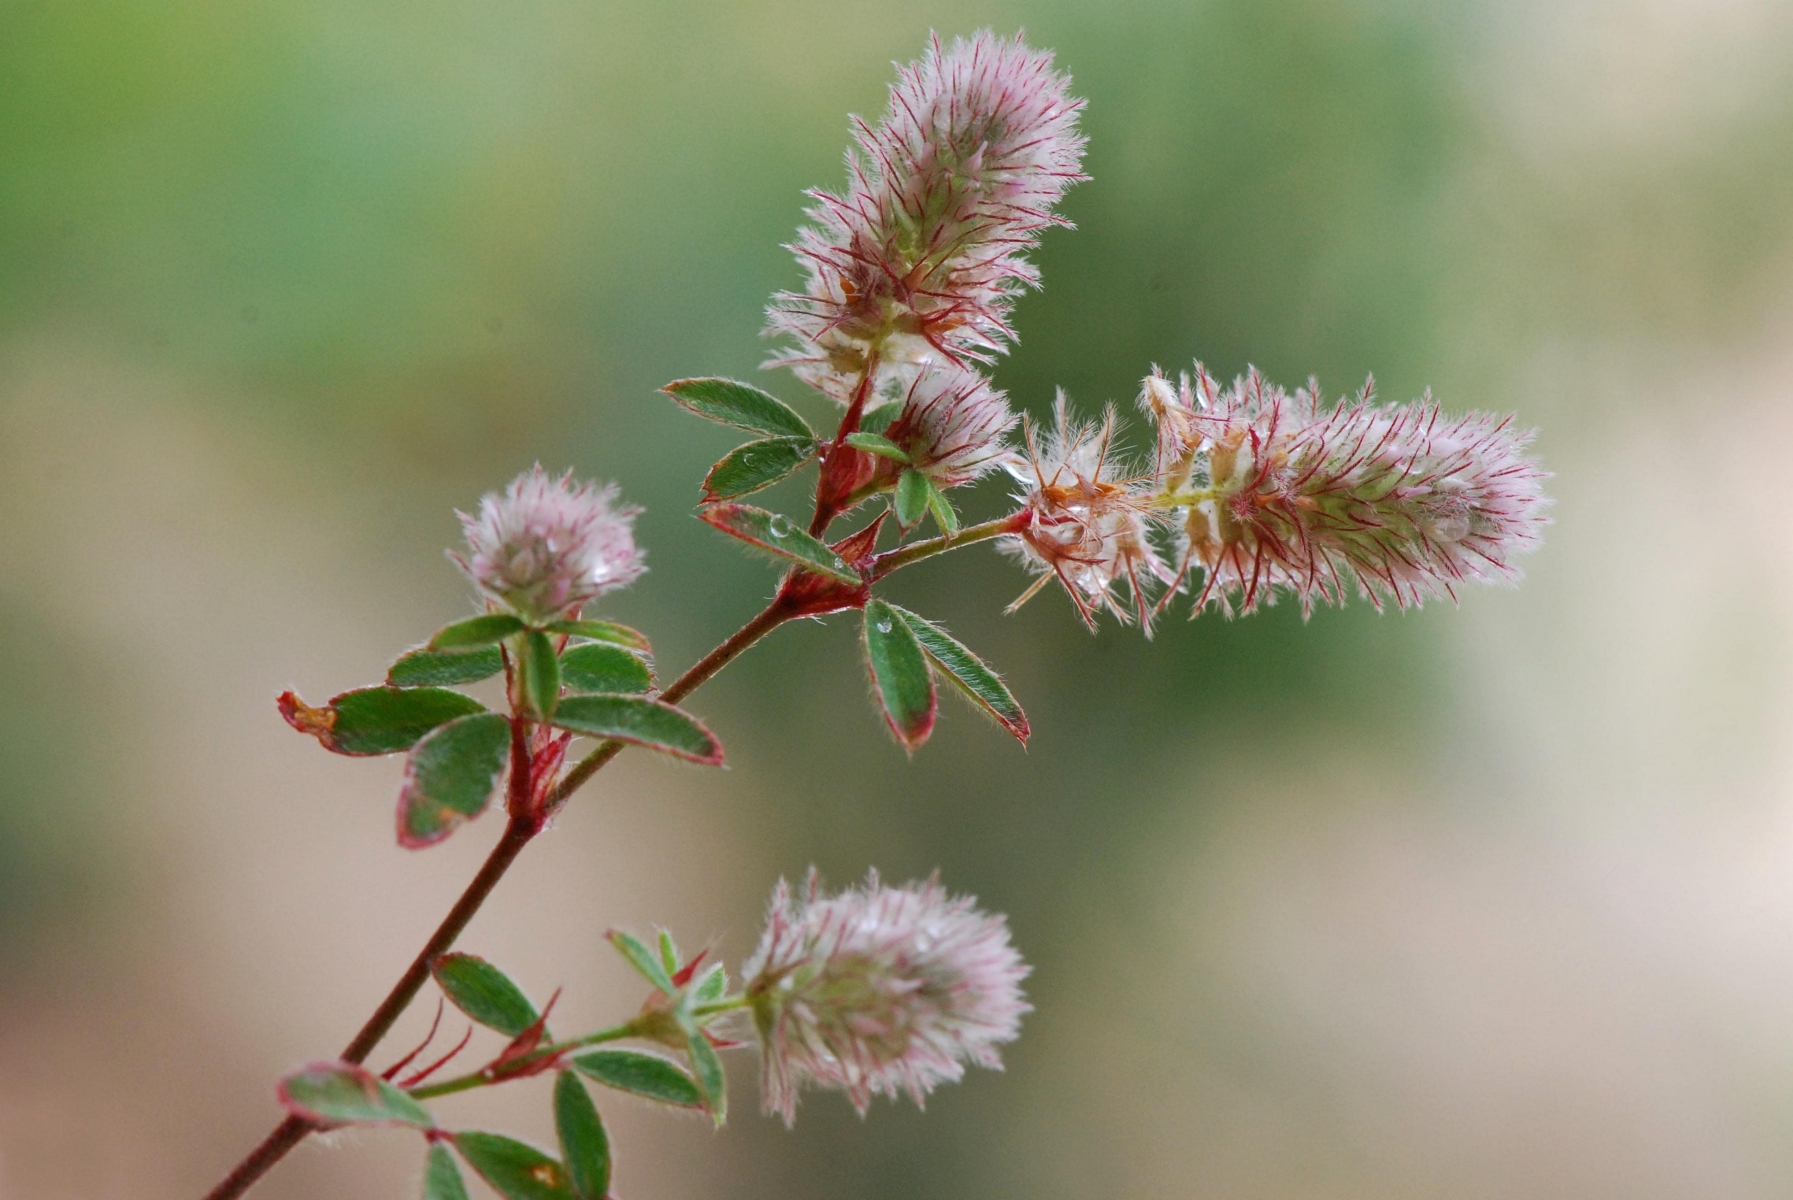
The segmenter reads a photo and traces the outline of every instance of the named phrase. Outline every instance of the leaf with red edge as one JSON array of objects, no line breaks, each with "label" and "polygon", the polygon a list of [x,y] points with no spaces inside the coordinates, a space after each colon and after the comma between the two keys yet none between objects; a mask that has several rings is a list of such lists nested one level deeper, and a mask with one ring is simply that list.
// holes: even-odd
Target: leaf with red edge
[{"label": "leaf with red edge", "polygon": [[846,584],[859,585],[862,579],[835,550],[806,532],[786,516],[743,504],[722,503],[706,505],[698,513],[699,519],[759,550],[806,570]]},{"label": "leaf with red edge", "polygon": [[408,760],[398,803],[398,840],[403,847],[415,849],[435,844],[449,835],[458,825],[481,814],[497,792],[509,759],[512,734],[510,719],[499,713],[481,712],[449,721],[418,742]]},{"label": "leaf with red edge", "polygon": [[435,1126],[430,1114],[416,1100],[362,1066],[341,1062],[317,1063],[282,1078],[277,1093],[282,1104],[291,1114],[319,1124],[393,1124],[428,1130]]},{"label": "leaf with red edge", "polygon": [[889,727],[906,750],[911,752],[926,741],[933,729],[937,708],[936,692],[926,658],[914,632],[888,603],[874,598],[864,606],[863,645],[874,688]]},{"label": "leaf with red edge", "polygon": [[289,690],[276,699],[281,715],[295,730],[316,737],[327,750],[350,756],[375,756],[407,750],[434,729],[458,717],[486,711],[483,705],[464,694],[439,687],[416,687],[402,688],[381,686],[355,689],[334,696],[325,708],[310,707]]},{"label": "leaf with red edge", "polygon": [[998,674],[969,649],[947,634],[944,629],[899,606],[891,605],[892,610],[906,623],[937,670],[944,675],[965,695],[988,713],[1025,745],[1031,732],[1027,717]]},{"label": "leaf with red edge", "polygon": [[811,438],[777,437],[746,443],[730,453],[712,467],[702,484],[705,501],[729,500],[754,493],[786,479],[815,458],[818,446]]},{"label": "leaf with red edge", "polygon": [[635,696],[598,694],[569,696],[560,702],[552,723],[564,730],[594,738],[614,738],[705,765],[721,765],[724,751],[716,738],[698,720],[671,704]]}]

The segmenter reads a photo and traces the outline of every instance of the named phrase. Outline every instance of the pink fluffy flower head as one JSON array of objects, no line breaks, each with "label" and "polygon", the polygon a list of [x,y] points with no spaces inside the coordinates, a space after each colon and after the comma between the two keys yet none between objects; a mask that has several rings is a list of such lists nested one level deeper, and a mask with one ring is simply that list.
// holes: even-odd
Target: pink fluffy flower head
[{"label": "pink fluffy flower head", "polygon": [[585,603],[631,583],[646,569],[631,530],[639,508],[618,506],[616,486],[575,481],[571,472],[554,479],[538,464],[513,480],[503,492],[484,495],[477,516],[458,512],[467,542],[467,555],[450,554],[485,595],[509,607],[529,621],[546,621],[575,612]]},{"label": "pink fluffy flower head", "polygon": [[1017,424],[1004,395],[975,371],[944,365],[923,370],[909,386],[901,409],[886,435],[907,452],[914,467],[943,488],[970,483],[1006,459],[1005,434]]},{"label": "pink fluffy flower head", "polygon": [[[1062,584],[1086,624],[1094,629],[1097,612],[1105,609],[1124,622],[1136,614],[1149,633],[1150,612],[1145,587],[1172,577],[1150,538],[1149,475],[1133,474],[1115,460],[1116,415],[1110,408],[1100,425],[1079,423],[1070,416],[1067,398],[1060,392],[1055,406],[1055,427],[1041,434],[1029,423],[1024,426],[1025,453],[1009,462],[1009,470],[1023,486],[1016,497],[1027,524],[1001,544],[1041,576],[1009,609],[1012,613],[1054,578]],[[1129,604],[1123,607],[1119,593],[1124,586]]]},{"label": "pink fluffy flower head", "polygon": [[[1542,492],[1543,471],[1523,453],[1532,435],[1505,419],[1478,412],[1449,418],[1428,395],[1407,405],[1376,405],[1370,383],[1356,397],[1329,408],[1313,383],[1291,395],[1252,372],[1223,391],[1197,363],[1197,385],[1168,417],[1186,430],[1207,464],[1207,485],[1182,496],[1182,573],[1199,566],[1206,575],[1194,611],[1216,602],[1228,613],[1274,602],[1276,588],[1294,592],[1306,613],[1318,602],[1341,604],[1352,589],[1379,607],[1390,600],[1402,609],[1442,595],[1456,598],[1455,586],[1466,581],[1513,582],[1520,575],[1512,559],[1537,545],[1549,502]],[[1180,498],[1167,490],[1160,504]]]},{"label": "pink fluffy flower head", "polygon": [[862,887],[824,897],[813,868],[801,897],[781,880],[774,892],[762,941],[743,969],[763,1054],[762,1098],[764,1109],[793,1123],[800,1088],[810,1085],[843,1090],[863,1117],[873,1095],[909,1095],[919,1107],[934,1086],[962,1078],[965,1060],[997,1070],[1002,1066],[996,1047],[1017,1037],[1020,1018],[1030,1010],[1019,987],[1029,970],[1010,942],[1005,918],[977,911],[973,897],[949,897],[936,878],[899,887],[885,886],[873,870]]},{"label": "pink fluffy flower head", "polygon": [[854,117],[856,151],[847,154],[848,186],[844,195],[814,190],[810,219],[792,247],[810,276],[803,292],[779,294],[769,311],[768,334],[792,338],[795,347],[775,364],[793,366],[805,380],[844,401],[847,384],[875,360],[890,364],[987,359],[1014,339],[1006,318],[1015,292],[1038,283],[1037,269],[1024,257],[1047,226],[1069,224],[1053,210],[1067,188],[1079,179],[1083,139],[1075,129],[1082,102],[1067,95],[1068,77],[1053,71],[1051,55],[985,32],[943,48],[936,36],[920,60],[900,69],[884,119],[875,127]]}]

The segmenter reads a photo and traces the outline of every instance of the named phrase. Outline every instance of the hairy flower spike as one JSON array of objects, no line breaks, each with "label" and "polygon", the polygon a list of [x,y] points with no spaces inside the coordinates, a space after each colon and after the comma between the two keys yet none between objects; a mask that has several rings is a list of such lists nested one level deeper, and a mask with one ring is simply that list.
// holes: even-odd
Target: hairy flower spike
[{"label": "hairy flower spike", "polygon": [[1511,420],[1477,412],[1450,419],[1429,396],[1403,405],[1375,406],[1370,383],[1354,399],[1326,408],[1314,382],[1291,396],[1253,371],[1223,392],[1199,365],[1197,409],[1176,409],[1207,465],[1206,487],[1185,491],[1182,483],[1169,482],[1155,502],[1182,512],[1180,583],[1197,566],[1206,574],[1194,612],[1214,602],[1230,615],[1274,602],[1275,588],[1295,593],[1305,614],[1319,601],[1338,605],[1352,588],[1375,605],[1417,606],[1430,597],[1451,596],[1463,581],[1513,582],[1519,577],[1512,557],[1537,545],[1548,502],[1540,487],[1547,474],[1523,454],[1532,433],[1516,429]]},{"label": "hairy flower spike", "polygon": [[570,471],[556,480],[538,464],[514,480],[502,493],[483,496],[477,516],[457,512],[465,533],[468,555],[450,554],[483,593],[531,621],[546,621],[575,612],[587,602],[629,584],[646,570],[631,531],[638,508],[616,506],[616,486],[575,481]]},{"label": "hairy flower spike", "polygon": [[977,373],[948,365],[923,370],[909,387],[900,411],[886,435],[909,454],[912,464],[941,487],[954,487],[973,481],[1006,459],[1005,434],[1017,424],[1004,395]]},{"label": "hairy flower spike", "polygon": [[869,364],[987,361],[1014,339],[1006,318],[1015,292],[1038,283],[1037,269],[1024,257],[1047,226],[1069,224],[1052,211],[1069,185],[1084,178],[1079,169],[1084,141],[1075,130],[1082,102],[1067,95],[1068,78],[1053,71],[1051,56],[985,31],[944,49],[936,36],[920,60],[900,69],[886,115],[876,127],[854,118],[857,153],[849,151],[846,194],[811,191],[816,204],[792,248],[810,275],[804,292],[779,294],[768,312],[768,334],[794,339],[794,349],[769,365],[791,365],[806,381],[842,401]]},{"label": "hairy flower spike", "polygon": [[[1009,463],[1010,471],[1023,486],[1015,498],[1028,518],[1025,527],[1002,543],[1003,549],[1018,556],[1041,577],[1008,608],[1012,613],[1055,577],[1062,584],[1084,620],[1093,630],[1097,613],[1105,608],[1124,622],[1136,614],[1149,634],[1151,612],[1144,589],[1149,581],[1169,582],[1173,577],[1150,540],[1148,524],[1151,476],[1132,474],[1113,461],[1116,415],[1110,408],[1099,426],[1074,422],[1062,390],[1055,404],[1055,427],[1041,436],[1029,421],[1023,425],[1025,453]],[[1116,590],[1124,582],[1133,612],[1120,605]]]},{"label": "hairy flower spike", "polygon": [[890,888],[872,871],[863,887],[823,897],[813,868],[800,898],[781,880],[774,892],[763,938],[743,970],[763,1053],[762,1107],[793,1123],[800,1088],[807,1084],[844,1090],[862,1117],[874,1095],[908,1094],[919,1107],[934,1086],[962,1078],[964,1061],[1000,1070],[998,1046],[1017,1037],[1020,1017],[1030,1010],[1019,987],[1029,970],[1010,943],[1005,918],[977,911],[973,897],[950,898],[936,880]]}]

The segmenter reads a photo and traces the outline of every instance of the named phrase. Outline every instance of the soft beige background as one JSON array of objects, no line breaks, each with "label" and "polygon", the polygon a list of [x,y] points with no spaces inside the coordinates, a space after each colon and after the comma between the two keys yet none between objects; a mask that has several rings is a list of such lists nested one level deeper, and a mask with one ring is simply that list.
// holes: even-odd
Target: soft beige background
[{"label": "soft beige background", "polygon": [[[601,933],[660,922],[739,961],[773,878],[816,862],[836,880],[931,871],[1011,915],[1039,1006],[1001,1076],[981,1072],[919,1113],[882,1104],[861,1124],[837,1097],[814,1097],[793,1134],[756,1116],[746,1056],[726,1132],[609,1098],[622,1197],[1754,1198],[1793,1192],[1793,475],[1793,12],[1771,0],[1415,4],[1394,0],[1110,4],[181,4],[111,1],[0,6],[0,1023],[0,1199],[197,1197],[275,1120],[274,1077],[343,1043],[474,868],[497,829],[488,819],[427,854],[399,851],[390,832],[398,764],[328,757],[280,724],[271,697],[291,685],[313,700],[362,682],[467,603],[443,555],[462,507],[535,459],[618,480],[641,503],[653,571],[611,611],[647,627],[676,670],[752,612],[773,576],[688,519],[698,476],[730,443],[651,393],[677,374],[753,373],[763,297],[797,277],[784,252],[805,186],[838,184],[847,110],[876,111],[892,58],[912,57],[928,29],[1027,28],[1089,96],[1090,174],[1040,257],[1049,289],[1020,305],[1021,345],[998,379],[1036,413],[1061,383],[1083,402],[1126,401],[1151,362],[1322,377],[1336,393],[1374,369],[1390,398],[1433,387],[1448,406],[1512,409],[1540,428],[1558,520],[1524,587],[1409,616],[1291,611],[1087,637],[1055,595],[1001,619],[1023,578],[990,555],[918,570],[895,588],[1006,669],[1038,732],[1026,754],[960,705],[908,764],[866,706],[848,621],[784,631],[693,702],[729,744],[732,770],[711,774],[625,755],[526,858],[464,939],[543,996],[564,985],[560,1027],[609,1022],[639,998]],[[305,1146],[259,1189],[266,1198],[411,1196],[421,1160],[414,1137],[377,1131]],[[545,1085],[444,1103],[451,1121],[548,1137]]]}]

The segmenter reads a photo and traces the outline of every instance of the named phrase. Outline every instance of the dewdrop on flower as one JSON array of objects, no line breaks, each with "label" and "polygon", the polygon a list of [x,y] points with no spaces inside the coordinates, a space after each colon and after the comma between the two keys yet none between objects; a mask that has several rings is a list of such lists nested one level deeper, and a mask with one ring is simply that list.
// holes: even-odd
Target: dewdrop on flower
[{"label": "dewdrop on flower", "polygon": [[1514,556],[1537,545],[1548,502],[1541,489],[1547,474],[1523,453],[1532,433],[1514,428],[1512,420],[1477,412],[1451,419],[1428,396],[1409,404],[1377,406],[1369,383],[1355,399],[1327,408],[1313,382],[1291,396],[1253,371],[1223,392],[1197,364],[1201,406],[1188,420],[1208,466],[1206,493],[1166,494],[1160,504],[1184,498],[1179,582],[1197,566],[1206,574],[1193,613],[1212,603],[1243,614],[1274,601],[1276,588],[1294,592],[1306,614],[1317,601],[1340,604],[1352,588],[1378,607],[1390,600],[1403,609],[1443,595],[1454,599],[1459,582],[1516,582]]},{"label": "dewdrop on flower", "polygon": [[806,381],[846,403],[851,383],[873,360],[896,365],[987,360],[1014,339],[1006,320],[1015,292],[1038,283],[1038,270],[1024,257],[1048,226],[1070,224],[1052,211],[1067,188],[1084,177],[1079,170],[1084,140],[1075,130],[1081,102],[1067,95],[1068,78],[1052,70],[1052,56],[984,31],[944,49],[936,36],[920,60],[900,69],[885,117],[876,127],[854,117],[856,150],[847,155],[848,185],[844,196],[818,190],[808,194],[817,202],[792,248],[810,275],[803,292],[778,294],[768,312],[768,335],[792,338],[796,346],[769,365],[790,365]]},{"label": "dewdrop on flower", "polygon": [[[1093,629],[1097,612],[1106,608],[1124,623],[1136,614],[1149,635],[1151,613],[1144,590],[1149,579],[1167,583],[1173,576],[1149,538],[1149,496],[1142,488],[1151,478],[1129,474],[1113,460],[1116,414],[1109,408],[1100,426],[1074,422],[1062,390],[1055,401],[1055,427],[1041,436],[1030,422],[1024,424],[1024,452],[1008,461],[1009,472],[1024,486],[1015,498],[1021,504],[1026,524],[1000,544],[1041,577],[1008,607],[1012,613],[1054,578],[1062,584],[1085,623]],[[1131,597],[1132,614],[1120,604],[1115,591],[1124,583]]]},{"label": "dewdrop on flower", "polygon": [[762,940],[743,971],[762,1050],[762,1105],[793,1124],[800,1089],[809,1085],[843,1090],[862,1117],[874,1095],[909,1095],[919,1107],[935,1085],[960,1080],[966,1060],[996,1070],[1002,1066],[996,1047],[1017,1037],[1020,1018],[1031,1009],[1019,986],[1030,970],[1010,943],[1005,918],[976,910],[973,897],[949,897],[936,878],[899,887],[885,886],[873,870],[862,887],[824,897],[813,868],[800,897],[782,879],[774,891]]},{"label": "dewdrop on flower", "polygon": [[537,465],[514,480],[503,492],[485,495],[476,516],[458,512],[467,544],[467,555],[450,554],[482,592],[532,622],[543,622],[576,612],[584,603],[630,584],[646,570],[631,531],[638,507],[618,507],[616,486],[575,481],[570,471],[556,480]]},{"label": "dewdrop on flower", "polygon": [[912,465],[943,488],[970,483],[1006,459],[1005,435],[1017,424],[1003,393],[993,387],[978,373],[949,365],[923,370],[908,388],[900,411],[885,435],[908,453]]}]

